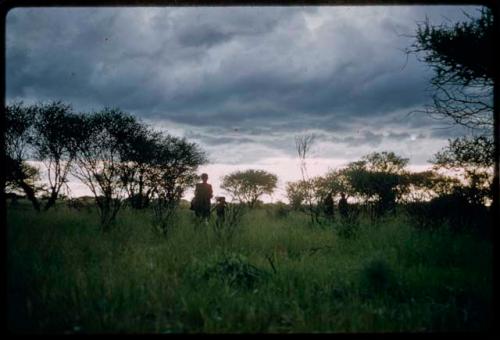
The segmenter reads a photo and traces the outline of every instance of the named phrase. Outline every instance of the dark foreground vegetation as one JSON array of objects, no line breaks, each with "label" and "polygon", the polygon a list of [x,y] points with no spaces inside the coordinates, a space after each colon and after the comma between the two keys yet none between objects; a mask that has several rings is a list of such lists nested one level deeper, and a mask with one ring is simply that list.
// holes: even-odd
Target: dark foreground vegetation
[{"label": "dark foreground vegetation", "polygon": [[280,205],[266,205],[247,211],[236,223],[218,228],[213,219],[208,226],[196,224],[187,208],[181,207],[168,238],[160,237],[153,224],[151,211],[126,209],[117,218],[116,227],[107,233],[102,233],[98,214],[94,206],[76,212],[62,203],[43,215],[32,210],[27,201],[19,201],[17,206],[8,209],[8,264],[9,328],[14,331],[97,332],[291,332],[484,331],[491,327],[492,290],[491,243],[476,232],[452,232],[447,221],[436,229],[418,229],[413,218],[400,207],[397,213],[373,221],[362,212],[354,224],[343,223],[338,219],[322,226],[311,224],[307,214],[289,210]]}]

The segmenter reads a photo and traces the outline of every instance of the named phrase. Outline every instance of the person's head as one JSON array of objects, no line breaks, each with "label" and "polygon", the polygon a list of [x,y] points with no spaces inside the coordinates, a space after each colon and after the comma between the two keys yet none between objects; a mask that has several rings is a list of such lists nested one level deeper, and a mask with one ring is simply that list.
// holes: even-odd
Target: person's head
[{"label": "person's head", "polygon": [[208,175],[205,173],[204,172],[201,176],[202,181],[205,183],[206,183],[208,179]]},{"label": "person's head", "polygon": [[341,194],[341,198],[344,199],[345,197],[345,193],[342,192]]}]

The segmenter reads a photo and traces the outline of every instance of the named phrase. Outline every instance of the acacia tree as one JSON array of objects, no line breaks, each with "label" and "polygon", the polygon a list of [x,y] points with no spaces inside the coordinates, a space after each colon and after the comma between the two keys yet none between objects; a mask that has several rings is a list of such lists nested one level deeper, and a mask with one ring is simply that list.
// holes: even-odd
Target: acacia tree
[{"label": "acacia tree", "polygon": [[147,175],[155,202],[153,208],[156,220],[162,231],[166,234],[171,220],[175,213],[183,194],[188,187],[194,185],[198,177],[196,173],[199,166],[206,163],[207,159],[205,153],[199,148],[197,144],[188,142],[187,139],[166,135],[156,139],[154,149],[153,156],[150,161],[150,166],[147,171]]},{"label": "acacia tree", "polygon": [[[493,96],[495,73],[494,43],[496,34],[492,8],[483,7],[478,18],[468,15],[469,21],[457,23],[452,26],[433,26],[427,21],[418,26],[414,44],[408,49],[407,53],[415,53],[423,56],[422,60],[434,70],[434,76],[431,81],[433,92],[433,103],[425,107],[425,112],[439,118],[450,119],[453,123],[470,128],[473,132],[473,136],[450,140],[448,147],[436,155],[435,165],[447,168],[461,166],[464,171],[470,175],[468,188],[475,192],[481,191],[486,178],[490,177],[490,187],[498,190],[498,153],[492,152],[494,144],[493,137],[498,135],[498,126],[493,123]],[[489,175],[484,171],[469,172],[472,165],[484,170],[485,166],[490,168]],[[479,162],[467,156],[468,160],[464,159],[464,154],[479,155],[483,159]],[[498,192],[489,195],[493,200],[493,206],[498,207]],[[493,173],[497,175],[493,180]]]},{"label": "acacia tree", "polygon": [[223,177],[221,187],[228,192],[235,198],[242,202],[246,202],[250,208],[253,208],[261,196],[267,194],[272,194],[277,184],[277,176],[262,170],[256,170],[250,169],[245,171],[237,171]]},{"label": "acacia tree", "polygon": [[77,149],[72,137],[74,131],[79,129],[78,121],[70,106],[59,102],[53,102],[47,104],[35,105],[31,107],[35,115],[34,124],[34,137],[32,142],[34,149],[34,155],[36,159],[43,162],[47,171],[48,191],[48,199],[43,210],[47,210],[54,205],[59,195],[61,189],[67,182],[67,178],[69,170],[76,155]]},{"label": "acacia tree", "polygon": [[145,208],[151,200],[155,198],[156,208],[161,201],[162,206],[169,204],[177,205],[187,187],[193,185],[197,179],[196,172],[198,167],[207,162],[206,154],[195,143],[191,143],[183,138],[179,138],[146,128],[141,132],[131,137],[132,148],[126,150],[124,165],[123,181],[127,189],[129,201],[134,208]]},{"label": "acacia tree", "polygon": [[405,174],[405,168],[409,160],[396,155],[392,152],[382,152],[378,153],[372,153],[362,157],[361,161],[351,162],[343,172],[348,180],[353,192],[361,198],[365,200],[365,203],[374,202],[376,208],[375,213],[380,214],[393,209],[397,200],[406,192],[408,185]]},{"label": "acacia tree", "polygon": [[407,189],[401,195],[400,199],[406,203],[410,203],[428,201],[439,196],[448,195],[452,193],[457,186],[459,186],[460,182],[457,178],[441,174],[434,170],[426,170],[428,171],[416,172],[409,172],[404,174],[404,178]]},{"label": "acacia tree", "polygon": [[129,137],[134,140],[131,142],[135,147],[126,150],[122,179],[127,191],[128,201],[133,208],[140,209],[146,208],[149,205],[159,181],[156,169],[153,163],[152,163],[158,152],[158,142],[161,137],[161,134],[146,127],[142,132]]},{"label": "acacia tree", "polygon": [[493,183],[494,152],[495,152],[492,140],[484,136],[479,136],[472,138],[464,137],[449,141],[449,145],[435,155],[432,161],[436,169],[444,168],[450,170],[462,172],[467,182],[465,186],[455,185],[470,203],[484,204],[488,198],[493,199]]},{"label": "acacia tree", "polygon": [[141,133],[144,128],[134,117],[118,110],[107,108],[101,111],[79,116],[78,129],[72,136],[77,149],[75,160],[75,166],[72,171],[74,175],[84,183],[91,191],[95,197],[103,230],[108,230],[112,225],[125,197],[126,191],[126,186],[123,179],[126,174],[126,168],[125,164],[129,150],[134,147],[133,142],[133,136]]},{"label": "acacia tree", "polygon": [[302,180],[292,182],[287,182],[286,187],[286,194],[290,204],[293,209],[298,210],[302,209],[302,206],[306,200],[306,195],[308,194],[308,190],[309,184]]},{"label": "acacia tree", "polygon": [[5,139],[4,158],[5,174],[4,193],[6,189],[15,190],[21,189],[31,202],[35,210],[40,211],[40,204],[35,194],[43,188],[36,186],[39,175],[38,169],[28,164],[27,160],[29,156],[34,136],[34,132],[33,128],[35,115],[31,107],[24,106],[22,102],[17,102],[5,107]]},{"label": "acacia tree", "polygon": [[454,123],[473,128],[486,128],[490,130],[493,126],[493,102],[494,68],[493,45],[495,33],[493,13],[491,9],[484,7],[481,11],[479,18],[474,18],[468,15],[470,21],[455,23],[452,27],[444,25],[433,26],[427,21],[418,25],[414,44],[408,49],[408,53],[415,53],[423,56],[421,60],[427,63],[434,71],[434,76],[431,80],[431,85],[434,91],[432,98],[434,104],[426,106],[426,112],[437,117],[451,119]]},{"label": "acacia tree", "polygon": [[321,224],[324,213],[324,200],[330,195],[333,197],[336,193],[333,182],[331,183],[333,179],[321,176],[317,176],[306,180],[300,180],[293,182],[287,182],[286,189],[287,197],[293,209],[297,210],[301,210],[307,213],[310,217],[312,223]]}]

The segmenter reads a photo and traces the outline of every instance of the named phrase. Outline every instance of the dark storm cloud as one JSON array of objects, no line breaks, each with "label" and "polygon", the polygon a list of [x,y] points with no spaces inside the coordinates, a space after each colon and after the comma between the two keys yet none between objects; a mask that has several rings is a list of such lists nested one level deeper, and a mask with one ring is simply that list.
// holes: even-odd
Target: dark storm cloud
[{"label": "dark storm cloud", "polygon": [[[15,9],[8,13],[6,30],[7,44],[6,70],[7,100],[22,99],[29,101],[60,99],[72,103],[76,110],[100,109],[104,106],[119,107],[151,121],[167,120],[188,128],[203,127],[205,132],[190,136],[207,145],[258,143],[293,154],[293,135],[313,129],[326,140],[351,146],[380,146],[385,141],[395,142],[405,140],[420,132],[401,132],[403,128],[430,130],[429,137],[442,139],[457,133],[451,130],[433,131],[436,122],[423,115],[405,115],[427,102],[430,96],[425,92],[431,74],[429,68],[401,51],[412,42],[405,34],[413,34],[417,23],[427,17],[441,23],[444,14],[451,19],[461,17],[462,8],[402,6],[383,7],[353,7],[189,8]],[[230,135],[236,128],[240,136]],[[215,125],[217,132],[209,131]]]},{"label": "dark storm cloud", "polygon": [[196,26],[193,30],[181,32],[178,37],[178,41],[185,46],[202,46],[208,48],[210,47],[228,40],[231,38],[232,34],[225,33],[219,30],[215,27],[213,27],[206,25],[199,25],[201,26]]}]

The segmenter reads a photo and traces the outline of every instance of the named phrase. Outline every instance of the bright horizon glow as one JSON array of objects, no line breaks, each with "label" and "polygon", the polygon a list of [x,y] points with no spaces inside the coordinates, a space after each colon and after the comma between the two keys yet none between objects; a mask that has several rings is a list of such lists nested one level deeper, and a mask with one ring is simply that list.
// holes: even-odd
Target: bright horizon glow
[{"label": "bright horizon glow", "polygon": [[[198,174],[207,173],[209,177],[208,183],[212,185],[214,193],[214,197],[219,196],[225,196],[227,201],[232,202],[231,196],[220,187],[222,181],[222,177],[236,171],[242,171],[250,169],[263,170],[270,172],[278,176],[278,180],[277,187],[272,196],[266,195],[262,196],[261,200],[266,203],[275,203],[279,201],[289,203],[286,197],[286,186],[287,182],[296,181],[302,179],[299,166],[299,160],[295,158],[279,157],[281,158],[264,158],[260,162],[251,164],[225,164],[221,163],[202,165],[197,172]],[[330,170],[344,168],[351,161],[339,159],[322,158],[316,157],[307,160],[309,178],[324,175]],[[70,175],[68,179],[68,185],[70,190],[69,196],[73,198],[93,195],[89,188],[75,177]],[[45,166],[42,162],[34,161],[28,161],[29,164],[40,169],[41,178],[41,182],[46,182]],[[414,172],[429,170],[433,166],[430,164],[425,165],[408,165],[407,169]],[[185,192],[182,198],[189,201],[194,197],[194,188],[190,187]]]}]

